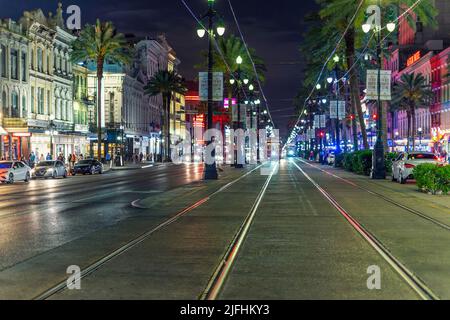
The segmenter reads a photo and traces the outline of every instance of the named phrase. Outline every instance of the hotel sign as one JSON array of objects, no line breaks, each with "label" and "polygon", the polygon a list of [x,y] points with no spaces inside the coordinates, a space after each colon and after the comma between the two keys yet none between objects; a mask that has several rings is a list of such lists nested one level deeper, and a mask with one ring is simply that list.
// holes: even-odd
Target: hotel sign
[{"label": "hotel sign", "polygon": [[418,61],[418,59],[419,61],[421,57],[421,53],[422,52],[418,51],[416,52],[407,59],[407,67],[408,67],[412,65]]}]

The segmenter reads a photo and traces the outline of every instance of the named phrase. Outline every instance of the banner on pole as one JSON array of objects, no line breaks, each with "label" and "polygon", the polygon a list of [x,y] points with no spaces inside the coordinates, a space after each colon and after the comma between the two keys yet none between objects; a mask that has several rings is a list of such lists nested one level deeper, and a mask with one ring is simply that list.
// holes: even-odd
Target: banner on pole
[{"label": "banner on pole", "polygon": [[[224,90],[223,73],[221,72],[213,72],[213,101],[218,102],[223,102],[223,88]],[[208,72],[199,72],[199,95],[200,101],[208,101]]]},{"label": "banner on pole", "polygon": [[330,118],[332,119],[336,119],[337,117],[340,121],[341,120],[345,119],[346,115],[346,106],[345,101],[339,101],[333,100],[335,101],[330,101]]},{"label": "banner on pole", "polygon": [[[378,100],[378,70],[367,70],[366,87],[366,98],[370,100]],[[391,101],[391,70],[380,70],[380,100],[385,101]]]}]

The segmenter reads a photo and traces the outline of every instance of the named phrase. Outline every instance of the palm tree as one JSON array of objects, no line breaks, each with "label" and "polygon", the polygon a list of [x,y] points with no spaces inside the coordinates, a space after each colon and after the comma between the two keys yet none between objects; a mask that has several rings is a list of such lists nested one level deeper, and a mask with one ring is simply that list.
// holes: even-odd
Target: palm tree
[{"label": "palm tree", "polygon": [[[361,30],[361,26],[365,18],[365,8],[374,1],[366,0],[357,12],[359,1],[351,0],[315,0],[321,5],[320,18],[325,22],[324,32],[333,36],[337,32],[342,33],[347,30],[344,38],[345,52],[347,63],[347,68],[351,68],[355,62],[356,48],[360,47],[364,39],[364,35]],[[419,20],[425,25],[436,26],[436,19],[437,11],[432,0],[422,0],[407,16],[408,21],[415,28],[415,19]],[[354,67],[349,73],[351,92],[355,106],[357,112],[363,138],[364,146],[368,150],[368,144],[364,118],[360,100],[360,91],[359,87],[360,81],[357,70]],[[400,14],[404,12],[418,1],[414,0],[381,0],[382,14],[387,20],[393,9]],[[357,13],[352,23],[350,23],[355,13]]]},{"label": "palm tree", "polygon": [[116,30],[112,22],[101,22],[97,18],[96,25],[91,25],[87,24],[78,37],[72,44],[71,60],[75,63],[84,62],[92,62],[96,63],[97,75],[97,119],[98,141],[98,159],[101,159],[102,137],[101,117],[102,85],[104,64],[106,61],[123,65],[129,64],[132,59],[132,54],[123,35]]},{"label": "palm tree", "polygon": [[184,94],[187,90],[184,85],[182,77],[174,71],[160,70],[149,80],[147,84],[144,88],[147,95],[153,96],[162,95],[164,113],[165,113],[164,125],[165,129],[166,153],[166,161],[170,161],[171,142],[170,131],[170,107],[173,93]]},{"label": "palm tree", "polygon": [[393,107],[397,110],[402,110],[406,112],[408,121],[408,135],[407,150],[410,151],[410,138],[413,142],[412,150],[415,150],[416,124],[416,110],[419,108],[429,108],[433,93],[425,78],[420,74],[403,74],[399,82],[394,87]]}]

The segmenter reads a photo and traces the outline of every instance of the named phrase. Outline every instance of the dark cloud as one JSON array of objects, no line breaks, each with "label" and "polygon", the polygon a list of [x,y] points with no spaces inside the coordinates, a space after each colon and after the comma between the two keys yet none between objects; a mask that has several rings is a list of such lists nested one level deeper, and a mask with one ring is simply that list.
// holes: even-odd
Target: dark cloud
[{"label": "dark cloud", "polygon": [[[293,114],[292,105],[289,99],[294,97],[303,77],[301,76],[302,64],[284,64],[290,62],[301,61],[298,50],[305,27],[303,21],[303,15],[314,8],[314,0],[279,0],[275,1],[249,0],[232,0],[235,11],[248,44],[257,50],[257,54],[265,60],[268,66],[267,80],[264,89],[267,97],[273,109],[286,109],[285,113],[281,112],[274,113],[274,119],[279,129],[284,129],[287,124],[287,115]],[[186,78],[193,78],[197,71],[192,66],[198,64],[201,58],[199,52],[207,46],[205,41],[197,38],[195,31],[196,27],[196,22],[188,12],[180,0],[72,0],[68,1],[54,0],[0,0],[2,11],[0,15],[6,17],[19,18],[23,10],[30,10],[36,8],[42,8],[45,13],[55,10],[58,2],[62,2],[64,7],[73,4],[79,5],[82,11],[83,23],[92,22],[97,18],[110,20],[114,22],[121,32],[138,34],[138,36],[151,35],[161,32],[165,33],[182,61],[181,71]],[[237,33],[227,0],[217,0],[217,9],[224,17],[229,32]],[[200,15],[206,8],[206,0],[187,0],[195,14]]]}]

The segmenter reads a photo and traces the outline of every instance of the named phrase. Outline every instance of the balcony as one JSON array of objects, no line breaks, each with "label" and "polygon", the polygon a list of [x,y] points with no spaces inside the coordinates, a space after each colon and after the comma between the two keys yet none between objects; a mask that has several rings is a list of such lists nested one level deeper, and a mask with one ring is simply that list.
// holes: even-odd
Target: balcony
[{"label": "balcony", "polygon": [[23,128],[27,128],[28,126],[26,119],[18,118],[4,118],[3,121],[3,127],[8,128],[19,128],[19,129]]}]

